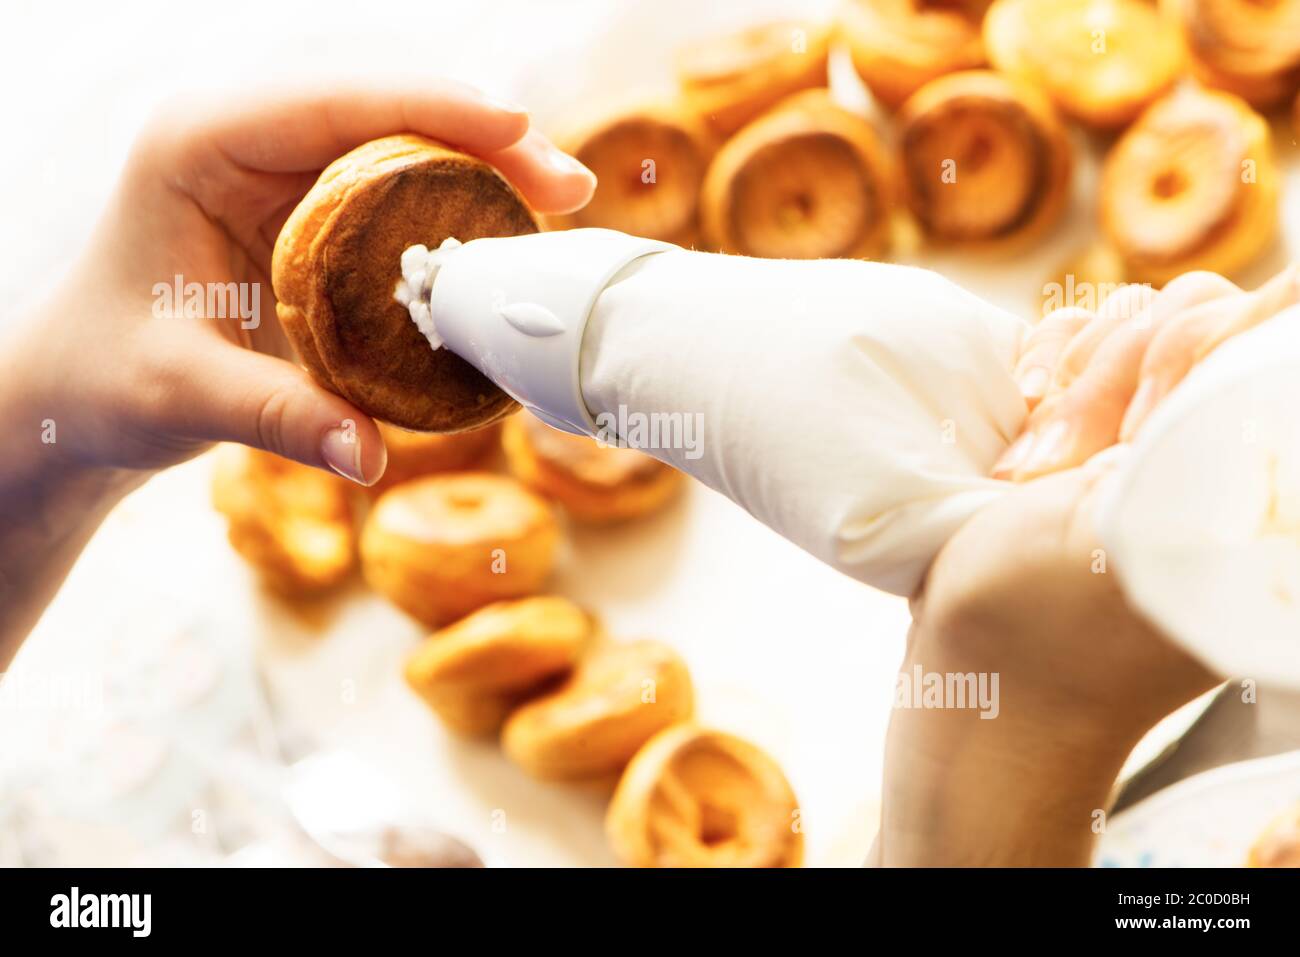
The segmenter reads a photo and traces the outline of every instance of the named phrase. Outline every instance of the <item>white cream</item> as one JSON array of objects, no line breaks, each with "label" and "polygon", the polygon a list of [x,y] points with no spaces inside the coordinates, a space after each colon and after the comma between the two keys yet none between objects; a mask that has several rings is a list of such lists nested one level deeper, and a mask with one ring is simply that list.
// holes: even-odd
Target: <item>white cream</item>
[{"label": "white cream", "polygon": [[393,295],[395,300],[407,308],[413,321],[435,351],[443,346],[443,341],[437,331],[431,314],[430,301],[434,280],[448,253],[462,244],[457,240],[448,236],[436,250],[430,251],[425,245],[415,245],[406,249],[401,256],[401,268],[402,276],[398,281]]}]

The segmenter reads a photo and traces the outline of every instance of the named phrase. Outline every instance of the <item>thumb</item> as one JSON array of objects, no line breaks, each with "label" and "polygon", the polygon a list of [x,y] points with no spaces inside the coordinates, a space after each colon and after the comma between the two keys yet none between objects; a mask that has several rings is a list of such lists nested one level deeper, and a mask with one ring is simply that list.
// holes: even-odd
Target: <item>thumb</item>
[{"label": "thumb", "polygon": [[224,343],[214,346],[207,342],[196,367],[205,368],[205,374],[192,380],[192,391],[178,404],[188,434],[206,441],[234,441],[311,466],[329,469],[359,484],[371,486],[383,475],[387,460],[386,449],[375,422],[349,402],[321,387],[303,370],[289,362]]}]

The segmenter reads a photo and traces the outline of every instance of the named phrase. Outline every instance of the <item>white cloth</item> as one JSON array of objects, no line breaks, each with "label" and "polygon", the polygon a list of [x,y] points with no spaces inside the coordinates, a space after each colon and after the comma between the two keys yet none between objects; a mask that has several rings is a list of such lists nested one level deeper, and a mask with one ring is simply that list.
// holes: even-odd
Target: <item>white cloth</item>
[{"label": "white cloth", "polygon": [[1220,673],[1300,688],[1300,306],[1296,305],[1222,345],[1207,357],[1157,409],[1103,495],[1096,518],[1098,530],[1129,601],[1162,630]]},{"label": "white cloth", "polygon": [[926,270],[848,260],[775,261],[675,250],[641,258],[622,272],[598,298],[582,342],[581,389],[593,417],[635,422],[628,416],[680,413],[703,425],[699,450],[667,447],[647,450],[731,498],[760,520],[824,561],[864,582],[900,594],[912,594],[938,549],[968,517],[998,494],[1003,484],[986,476],[1022,424],[1027,410],[1011,374],[1026,325]]}]

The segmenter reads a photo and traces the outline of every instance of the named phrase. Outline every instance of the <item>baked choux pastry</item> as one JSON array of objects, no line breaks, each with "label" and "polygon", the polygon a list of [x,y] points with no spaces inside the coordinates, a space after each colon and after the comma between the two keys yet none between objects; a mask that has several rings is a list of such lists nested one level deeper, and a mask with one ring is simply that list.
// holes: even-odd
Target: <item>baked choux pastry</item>
[{"label": "baked choux pastry", "polygon": [[606,832],[617,855],[626,864],[639,867],[799,867],[803,857],[803,835],[799,824],[797,799],[779,766],[761,749],[732,735],[683,722],[660,732],[639,750],[623,773],[607,813]]},{"label": "baked choux pastry", "polygon": [[585,522],[610,522],[633,518],[653,512],[670,500],[684,484],[683,473],[637,450],[600,445],[595,439],[571,434],[550,427],[533,416],[522,412],[506,421],[503,433],[503,445],[511,471],[528,487],[560,504],[572,517]]},{"label": "baked choux pastry", "polygon": [[828,86],[829,27],[804,21],[778,21],[755,25],[736,33],[702,39],[681,48],[676,59],[676,73],[682,97],[688,108],[706,119],[721,136],[730,135],[786,97],[801,90]]},{"label": "baked choux pastry", "polygon": [[1103,164],[1100,192],[1100,216],[1103,229],[1126,262],[1132,280],[1161,285],[1183,272],[1202,269],[1231,275],[1252,262],[1274,239],[1277,228],[1280,180],[1267,123],[1241,99],[1225,92],[1183,88],[1149,108],[1115,145]]},{"label": "baked choux pastry", "polygon": [[855,68],[877,99],[892,111],[926,83],[944,74],[981,67],[986,63],[981,25],[990,0],[956,0],[939,4],[913,0],[844,0],[839,13],[838,32],[849,49]]},{"label": "baked choux pastry", "polygon": [[712,133],[698,117],[679,107],[667,104],[650,104],[615,112],[577,131],[556,136],[557,142],[596,174],[599,183],[590,203],[573,214],[547,217],[550,228],[602,227],[689,247],[698,241],[698,191],[716,144]]},{"label": "baked choux pastry", "polygon": [[512,478],[485,473],[467,472],[424,477],[397,485],[377,498],[362,532],[360,550],[364,576],[371,586],[426,626],[436,627],[495,601],[526,597],[540,590],[553,565],[559,535],[557,522],[548,504]]},{"label": "baked choux pastry", "polygon": [[415,431],[456,432],[485,426],[515,411],[517,404],[469,364],[445,348],[434,350],[395,295],[402,277],[401,256],[408,247],[421,244],[434,248],[450,237],[460,240],[537,232],[537,220],[517,192],[489,164],[417,135],[401,134],[366,143],[330,164],[287,220],[273,249],[272,274],[279,319],[304,365],[318,381],[378,419]]},{"label": "baked choux pastry", "polygon": [[662,729],[692,716],[694,691],[686,665],[673,649],[661,643],[645,640],[629,643],[611,643],[592,650],[563,684],[549,693],[528,702],[512,713],[503,727],[502,742],[507,755],[529,773],[540,778],[562,779],[599,777],[620,771],[645,742]]},{"label": "baked choux pastry", "polygon": [[1285,101],[1300,87],[1300,0],[1161,0],[1161,8],[1178,26],[1189,52],[1193,74],[1205,85],[1236,94],[1259,108],[1268,108]]},{"label": "baked choux pastry", "polygon": [[408,660],[404,671],[407,682],[455,732],[472,735],[495,732],[510,710],[544,682],[568,672],[577,661],[592,630],[590,618],[576,605],[561,597],[538,597],[490,604],[427,638]]},{"label": "baked choux pastry", "polygon": [[826,90],[810,90],[787,99],[737,133],[716,155],[704,182],[701,203],[704,239],[712,249],[757,257],[801,259],[878,257],[888,247],[892,198],[891,176],[887,157],[868,121],[836,105]]},{"label": "baked choux pastry", "polygon": [[248,561],[274,590],[289,596],[301,596],[323,591],[342,583],[355,567],[357,538],[350,483],[322,471],[261,451],[231,444],[217,450],[212,479],[213,506],[228,520],[228,537],[234,549]]},{"label": "baked choux pastry", "polygon": [[1256,868],[1300,868],[1300,804],[1296,804],[1270,823],[1250,849],[1246,866]]},{"label": "baked choux pastry", "polygon": [[522,696],[509,693],[479,692],[468,692],[449,687],[434,694],[422,694],[423,699],[447,728],[457,735],[468,738],[479,738],[491,736],[497,732],[510,713],[519,705]]},{"label": "baked choux pastry", "polygon": [[1173,87],[1183,69],[1184,47],[1173,22],[1144,0],[995,0],[984,21],[984,39],[990,62],[998,69],[1042,88],[1062,112],[1095,128],[1114,128],[1129,123],[1144,109]]},{"label": "baked choux pastry", "polygon": [[1072,167],[1070,144],[1064,129],[1046,97],[1028,85],[990,71],[970,71],[942,77],[926,85],[904,104],[897,117],[902,187],[907,202],[925,236],[936,242],[1000,246],[1029,239],[1057,221],[1065,206]]},{"label": "baked choux pastry", "polygon": [[379,427],[387,449],[387,467],[381,479],[368,489],[373,497],[398,484],[422,476],[447,472],[468,470],[482,463],[496,447],[500,439],[501,427],[499,423],[468,431],[448,434],[413,432],[380,423]]}]

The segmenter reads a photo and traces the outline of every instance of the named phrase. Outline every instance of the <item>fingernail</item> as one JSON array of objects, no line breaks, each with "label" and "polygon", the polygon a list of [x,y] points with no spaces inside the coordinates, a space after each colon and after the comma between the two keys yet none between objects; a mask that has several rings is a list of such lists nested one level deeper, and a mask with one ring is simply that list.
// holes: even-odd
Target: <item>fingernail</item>
[{"label": "fingernail", "polygon": [[485,95],[484,99],[487,104],[493,108],[503,112],[519,115],[528,115],[528,109],[522,105],[507,99],[493,95]]},{"label": "fingernail", "polygon": [[1120,431],[1120,441],[1129,442],[1156,403],[1158,396],[1158,381],[1152,377],[1146,377],[1140,381],[1123,419]]},{"label": "fingernail", "polygon": [[1023,463],[1018,470],[1018,475],[1027,477],[1046,473],[1056,469],[1068,450],[1071,431],[1070,423],[1063,421],[1056,421],[1039,434],[1029,454],[1025,456]]},{"label": "fingernail", "polygon": [[322,456],[331,469],[340,475],[363,486],[370,484],[365,479],[361,466],[361,444],[354,427],[336,427],[328,430],[322,438],[321,447]]},{"label": "fingernail", "polygon": [[1029,369],[1019,380],[1019,388],[1026,399],[1035,401],[1042,398],[1045,394],[1051,381],[1051,371],[1042,366],[1036,366]]},{"label": "fingernail", "polygon": [[593,184],[596,180],[596,176],[591,170],[574,157],[568,154],[551,144],[547,144],[546,163],[555,171],[567,175],[584,175],[590,178]]},{"label": "fingernail", "polygon": [[1029,451],[1033,443],[1034,437],[1033,432],[1026,432],[1019,437],[1003,454],[994,467],[991,475],[995,478],[1009,478]]}]

